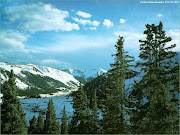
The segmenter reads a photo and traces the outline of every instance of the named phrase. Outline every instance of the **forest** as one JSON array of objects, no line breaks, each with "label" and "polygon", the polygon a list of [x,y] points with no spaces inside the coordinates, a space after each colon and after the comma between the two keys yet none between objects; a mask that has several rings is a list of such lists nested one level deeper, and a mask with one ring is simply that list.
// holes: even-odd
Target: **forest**
[{"label": "forest", "polygon": [[[122,35],[118,38],[115,46],[116,50],[116,53],[112,55],[115,62],[110,64],[111,68],[107,73],[91,81],[84,86],[80,82],[79,89],[71,94],[73,97],[73,107],[74,111],[72,117],[67,117],[66,111],[66,107],[61,111],[62,115],[61,121],[57,121],[53,100],[50,98],[48,105],[45,120],[40,112],[38,119],[34,116],[28,123],[25,119],[26,115],[22,109],[20,99],[17,98],[17,89],[13,71],[13,69],[9,75],[9,80],[5,82],[2,88],[2,93],[3,95],[1,109],[1,133],[4,134],[179,134],[179,61],[175,61],[174,59],[178,54],[172,50],[177,44],[169,45],[168,44],[172,39],[166,35],[162,22],[157,25],[153,24],[146,24],[146,29],[143,34],[145,34],[145,40],[139,40],[140,48],[139,58],[142,60],[134,64],[136,59],[123,49],[125,40]],[[140,74],[141,76],[140,80],[135,80],[131,82],[131,86],[125,86],[125,81]],[[141,71],[133,70],[140,67]],[[96,83],[92,82],[96,79]]]}]

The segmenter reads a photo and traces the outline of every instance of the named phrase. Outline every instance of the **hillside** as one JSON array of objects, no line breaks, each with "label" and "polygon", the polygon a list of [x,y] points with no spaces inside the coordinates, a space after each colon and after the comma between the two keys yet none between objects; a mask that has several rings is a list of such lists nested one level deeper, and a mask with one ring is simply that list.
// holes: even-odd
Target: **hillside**
[{"label": "hillside", "polygon": [[16,65],[11,65],[6,63],[0,62],[0,73],[1,85],[8,79],[8,75],[10,70],[13,69],[15,75],[17,88],[19,89],[19,95],[22,96],[32,96],[40,94],[50,94],[59,91],[68,92],[72,90],[76,90],[78,85],[79,85],[79,81],[78,80],[74,78],[74,76],[60,70],[49,67],[33,65],[34,64]]}]

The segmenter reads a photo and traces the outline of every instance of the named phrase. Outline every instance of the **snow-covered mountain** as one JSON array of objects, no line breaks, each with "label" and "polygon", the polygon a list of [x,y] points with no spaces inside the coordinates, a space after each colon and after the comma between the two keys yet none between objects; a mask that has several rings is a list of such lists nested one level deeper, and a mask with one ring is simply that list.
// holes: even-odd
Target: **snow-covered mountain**
[{"label": "snow-covered mountain", "polygon": [[98,69],[88,69],[83,71],[74,69],[66,69],[62,70],[74,76],[78,77],[82,77],[88,79],[90,77],[96,78],[98,76],[102,75],[103,73],[107,73],[107,71],[101,68],[96,68]]},{"label": "snow-covered mountain", "polygon": [[43,66],[38,66],[33,64],[17,65],[11,65],[6,63],[0,62],[0,71],[1,84],[3,84],[8,78],[8,74],[11,69],[13,69],[15,76],[16,80],[16,84],[20,91],[20,95],[27,95],[28,93],[35,94],[49,93],[66,90],[67,91],[76,90],[79,84],[79,82],[78,80],[74,78],[74,76],[60,70],[54,68]]}]

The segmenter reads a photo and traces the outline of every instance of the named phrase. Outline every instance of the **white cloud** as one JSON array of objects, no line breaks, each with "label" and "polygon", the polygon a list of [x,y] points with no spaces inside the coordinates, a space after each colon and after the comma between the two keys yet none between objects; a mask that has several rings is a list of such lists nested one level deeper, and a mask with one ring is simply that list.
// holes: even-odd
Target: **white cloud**
[{"label": "white cloud", "polygon": [[41,62],[41,63],[46,64],[54,64],[52,63],[56,64],[60,64],[61,62],[57,60],[53,59],[43,59]]},{"label": "white cloud", "polygon": [[103,25],[107,27],[108,28],[114,26],[113,22],[109,21],[111,20],[105,19],[104,20]]},{"label": "white cloud", "polygon": [[2,30],[0,34],[1,40],[1,42],[2,48],[7,49],[13,49],[20,50],[24,49],[25,46],[23,42],[25,42],[27,40],[28,36],[24,34],[17,31],[9,30]]},{"label": "white cloud", "polygon": [[51,64],[56,65],[61,65],[61,67],[70,67],[71,65],[71,64],[67,62],[61,61],[54,59],[50,58],[48,59],[44,59],[39,62],[42,63],[44,65],[53,65]]},{"label": "white cloud", "polygon": [[96,27],[89,27],[90,30],[96,30]]},{"label": "white cloud", "polygon": [[49,31],[53,30],[58,31],[70,31],[74,29],[77,30],[79,30],[79,28],[78,24],[68,22],[65,20],[68,16],[69,18],[69,13],[66,11],[62,11],[58,9],[53,7],[51,4],[47,4],[39,3],[39,4],[19,5],[11,7],[7,7],[5,10],[5,13],[8,18],[11,22],[13,22],[17,21],[19,25],[18,25],[21,29],[32,32],[41,31]]},{"label": "white cloud", "polygon": [[177,30],[172,30],[172,29],[168,31],[167,34],[173,38],[178,38],[179,36],[180,31],[176,29]]},{"label": "white cloud", "polygon": [[126,21],[126,19],[120,19],[120,23],[125,23]]},{"label": "white cloud", "polygon": [[95,20],[93,21],[83,19],[73,18],[72,19],[80,24],[84,25],[88,25],[97,26],[100,24],[99,22]]},{"label": "white cloud", "polygon": [[174,51],[178,51],[179,53],[180,47],[180,41],[179,43],[180,39],[180,31],[176,29],[177,30],[171,30],[173,29],[169,30],[167,33],[167,36],[170,36],[172,39],[172,41],[167,44],[169,45],[176,44],[176,47],[172,50]]},{"label": "white cloud", "polygon": [[0,36],[1,42],[1,48],[6,50],[7,51],[19,52],[26,53],[30,53],[28,52],[35,53],[41,53],[40,51],[31,49],[26,49],[26,45],[24,44],[30,36],[25,34],[18,31],[8,30],[1,30]]},{"label": "white cloud", "polygon": [[127,38],[124,39],[126,40],[132,40],[137,39],[139,42],[139,38],[140,39],[145,37],[145,35],[140,33],[130,32],[123,31],[121,32],[115,32],[114,34],[115,36],[119,36],[119,35]]},{"label": "white cloud", "polygon": [[79,11],[75,13],[77,14],[77,15],[82,17],[85,18],[90,18],[91,16],[91,14],[80,11]]},{"label": "white cloud", "polygon": [[[75,35],[63,36],[61,35],[62,36],[57,36],[56,39],[54,39],[56,42],[50,44],[46,47],[39,47],[35,49],[41,51],[46,52],[46,51],[50,52],[72,52],[76,51],[81,50],[92,48],[101,48],[110,45],[114,44],[116,42],[116,38],[114,37],[95,36]],[[69,40],[70,39],[72,40]]]},{"label": "white cloud", "polygon": [[31,50],[32,53],[42,53],[40,51],[36,50]]},{"label": "white cloud", "polygon": [[162,17],[164,15],[160,14],[157,14],[157,17]]}]

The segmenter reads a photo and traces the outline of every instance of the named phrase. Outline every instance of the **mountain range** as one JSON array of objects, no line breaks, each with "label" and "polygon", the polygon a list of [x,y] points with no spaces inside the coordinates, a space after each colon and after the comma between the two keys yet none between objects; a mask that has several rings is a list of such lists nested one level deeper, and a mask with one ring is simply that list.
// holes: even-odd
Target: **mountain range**
[{"label": "mountain range", "polygon": [[49,67],[35,65],[30,63],[21,65],[14,65],[2,62],[0,62],[0,80],[1,86],[7,79],[8,81],[8,76],[11,69],[13,69],[15,76],[16,80],[16,85],[19,91],[19,96],[36,96],[40,94],[50,94],[62,91],[62,92],[67,93],[71,92],[72,91],[76,91],[80,82],[82,82],[82,84],[85,84],[90,81],[95,77],[98,76],[94,73],[98,73],[98,75],[108,72],[100,68],[94,72],[92,72],[96,75],[85,78],[84,72],[83,72],[79,70],[65,69],[67,70],[61,70]]},{"label": "mountain range", "polygon": [[70,91],[75,90],[77,89],[80,82],[72,75],[69,74],[65,72],[54,68],[42,66],[38,66],[33,64],[15,65],[11,65],[7,63],[0,62],[0,71],[1,86],[7,79],[8,81],[8,75],[11,69],[13,69],[15,76],[16,80],[16,85],[19,90],[19,94],[20,96],[35,95],[45,93],[43,94],[50,93],[51,93],[59,91]]}]

